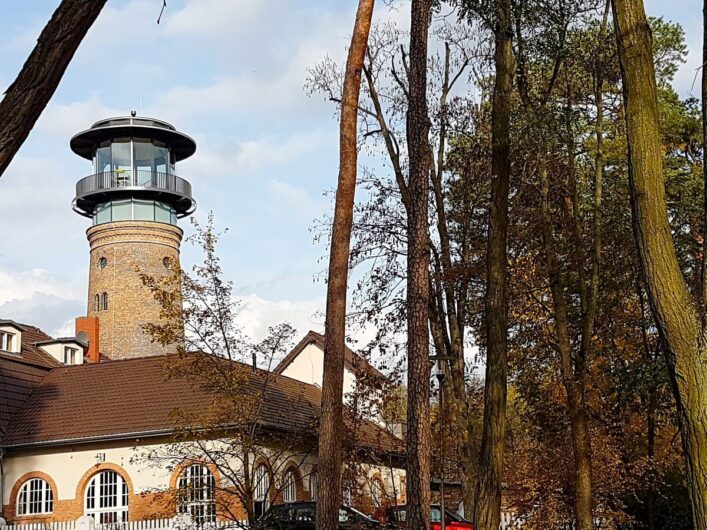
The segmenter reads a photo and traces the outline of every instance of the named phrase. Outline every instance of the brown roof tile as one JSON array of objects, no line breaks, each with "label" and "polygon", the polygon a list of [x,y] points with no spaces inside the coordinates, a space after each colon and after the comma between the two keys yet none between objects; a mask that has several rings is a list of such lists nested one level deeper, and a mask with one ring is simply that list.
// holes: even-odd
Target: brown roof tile
[{"label": "brown roof tile", "polygon": [[[179,426],[174,412],[197,413],[212,405],[215,396],[213,392],[194,385],[191,378],[176,376],[167,377],[167,363],[171,356],[160,356],[54,368],[44,379],[9,426],[3,441],[5,447],[22,446],[40,443],[55,443],[84,441],[90,439],[168,433]],[[270,428],[287,431],[312,428],[318,419],[321,394],[317,387],[283,376],[260,370],[254,374],[250,366],[238,363],[247,375],[247,388],[253,392],[262,391],[261,423]],[[397,441],[372,424],[365,424],[359,437],[363,443],[389,450]]]},{"label": "brown roof tile", "polygon": [[0,355],[0,438],[1,438],[12,418],[22,406],[35,388],[39,385],[48,372],[48,369],[33,365],[25,362],[19,358],[13,358],[8,355]]},{"label": "brown roof tile", "polygon": [[8,323],[21,328],[21,350],[19,354],[15,354],[6,352],[0,352],[0,358],[17,359],[18,356],[26,363],[36,366],[52,368],[62,364],[34,343],[51,341],[54,339],[36,327],[7,320],[0,320],[0,323]]}]

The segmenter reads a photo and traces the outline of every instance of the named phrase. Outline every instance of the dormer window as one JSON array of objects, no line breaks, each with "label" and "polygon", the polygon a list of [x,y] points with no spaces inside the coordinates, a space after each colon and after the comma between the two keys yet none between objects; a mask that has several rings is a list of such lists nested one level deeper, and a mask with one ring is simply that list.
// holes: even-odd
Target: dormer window
[{"label": "dormer window", "polygon": [[68,347],[68,346],[64,348],[64,364],[68,365],[72,365],[76,364],[79,350],[76,348]]},{"label": "dormer window", "polygon": [[15,342],[16,338],[15,335],[6,331],[0,331],[0,350],[8,352],[15,352]]}]

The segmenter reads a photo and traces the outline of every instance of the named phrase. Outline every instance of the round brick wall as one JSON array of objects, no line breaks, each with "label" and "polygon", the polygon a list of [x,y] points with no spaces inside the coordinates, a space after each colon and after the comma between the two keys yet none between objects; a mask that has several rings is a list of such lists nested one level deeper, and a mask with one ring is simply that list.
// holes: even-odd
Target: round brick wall
[{"label": "round brick wall", "polygon": [[[173,274],[164,263],[179,263],[179,251],[183,232],[179,227],[157,222],[129,221],[120,221],[93,226],[86,231],[90,247],[90,265],[87,316],[99,318],[100,351],[113,359],[122,359],[158,355],[176,351],[174,345],[164,347],[151,341],[150,337],[143,329],[144,324],[160,322],[160,306],[149,289],[143,286],[140,274],[146,274],[156,278]],[[108,296],[108,309],[103,309],[103,292]],[[96,305],[96,294],[100,299],[100,304]]]}]

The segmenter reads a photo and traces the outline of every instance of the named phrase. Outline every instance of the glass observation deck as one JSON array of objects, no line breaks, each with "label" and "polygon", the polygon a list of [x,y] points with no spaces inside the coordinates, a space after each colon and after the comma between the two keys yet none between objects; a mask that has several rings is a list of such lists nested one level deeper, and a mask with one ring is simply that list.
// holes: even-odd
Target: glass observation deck
[{"label": "glass observation deck", "polygon": [[[169,222],[174,222],[175,217],[183,217],[192,213],[196,206],[189,181],[175,175],[175,165],[195,152],[196,146],[194,141],[165,122],[145,118],[128,117],[103,120],[73,137],[70,144],[73,151],[93,163],[93,173],[79,180],[76,185],[76,194],[73,205],[75,211],[98,222],[105,222],[105,215],[99,215],[99,211],[105,212],[107,205],[123,204],[127,201],[136,204],[152,203],[168,209],[171,213]],[[163,216],[153,213],[153,219],[138,217],[144,220],[163,220]]]}]

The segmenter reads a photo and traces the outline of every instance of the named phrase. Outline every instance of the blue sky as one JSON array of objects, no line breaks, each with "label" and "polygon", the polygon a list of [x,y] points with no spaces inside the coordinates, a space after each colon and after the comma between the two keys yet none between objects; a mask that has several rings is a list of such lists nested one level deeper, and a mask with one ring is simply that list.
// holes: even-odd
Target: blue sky
[{"label": "blue sky", "polygon": [[[312,223],[332,207],[324,192],[336,184],[339,136],[332,106],[319,96],[308,97],[303,88],[307,68],[328,55],[341,62],[348,42],[356,1],[332,0],[169,0],[161,25],[155,24],[162,0],[110,0],[79,49],[55,95],[31,135],[0,182],[0,316],[38,324],[53,333],[71,332],[71,320],[85,312],[88,256],[85,231],[90,221],[73,213],[70,207],[75,181],[91,172],[90,164],[69,152],[68,139],[100,118],[137,112],[167,120],[197,140],[197,155],[178,166],[178,174],[191,181],[199,206],[196,217],[201,220],[213,210],[218,226],[229,230],[220,247],[225,270],[244,302],[242,318],[246,330],[258,338],[268,325],[288,319],[301,331],[322,329],[325,285],[314,276],[325,267],[324,246],[313,242]],[[16,75],[59,0],[0,0],[0,19],[4,28],[0,40],[0,88],[4,91]],[[648,13],[682,23],[686,31],[691,55],[675,81],[681,94],[688,95],[701,55],[701,5],[695,0],[646,0]],[[407,25],[408,4],[401,0],[393,11],[383,1],[378,2],[376,19],[392,19]],[[186,265],[199,258],[194,250],[185,245],[182,258]]]}]

